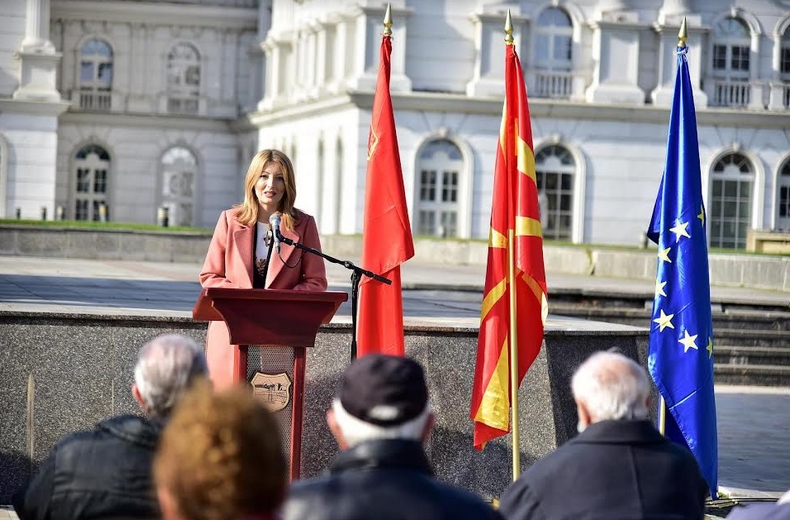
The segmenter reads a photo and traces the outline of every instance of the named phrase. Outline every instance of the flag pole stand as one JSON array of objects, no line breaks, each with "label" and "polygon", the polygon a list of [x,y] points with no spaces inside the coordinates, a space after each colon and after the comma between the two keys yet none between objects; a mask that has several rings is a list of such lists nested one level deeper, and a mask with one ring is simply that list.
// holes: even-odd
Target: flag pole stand
[{"label": "flag pole stand", "polygon": [[515,285],[514,230],[510,229],[508,233],[508,268],[510,331],[509,352],[511,408],[511,431],[513,466],[513,481],[517,480],[520,474],[520,451],[518,385],[518,349],[516,303]]}]

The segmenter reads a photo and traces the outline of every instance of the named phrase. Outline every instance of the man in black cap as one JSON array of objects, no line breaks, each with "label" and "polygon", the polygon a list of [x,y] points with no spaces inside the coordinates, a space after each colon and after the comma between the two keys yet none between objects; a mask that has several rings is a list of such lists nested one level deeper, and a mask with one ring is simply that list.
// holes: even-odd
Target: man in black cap
[{"label": "man in black cap", "polygon": [[501,516],[480,498],[470,492],[441,483],[435,479],[422,447],[434,424],[423,369],[416,361],[407,358],[373,354],[355,360],[345,372],[339,391],[327,415],[327,422],[341,449],[325,476],[299,482],[292,487],[284,511],[285,520],[334,520],[455,519],[501,520]]}]

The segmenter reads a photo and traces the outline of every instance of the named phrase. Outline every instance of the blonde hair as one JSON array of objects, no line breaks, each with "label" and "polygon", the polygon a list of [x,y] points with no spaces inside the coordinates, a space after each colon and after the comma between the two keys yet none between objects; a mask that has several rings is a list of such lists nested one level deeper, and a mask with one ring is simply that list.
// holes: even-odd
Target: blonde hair
[{"label": "blonde hair", "polygon": [[291,161],[285,153],[274,149],[265,149],[258,152],[252,159],[246,175],[244,184],[245,188],[244,201],[235,207],[238,209],[235,219],[240,223],[249,226],[254,225],[257,220],[259,207],[255,192],[255,186],[263,171],[271,163],[275,163],[280,167],[285,187],[285,192],[281,200],[278,210],[282,215],[282,226],[287,229],[292,230],[298,221],[294,206],[296,195],[296,189],[294,169]]},{"label": "blonde hair", "polygon": [[214,394],[209,383],[201,382],[183,397],[163,432],[154,462],[154,477],[158,489],[166,491],[174,502],[180,518],[187,520],[225,520],[275,512],[285,498],[287,483],[287,467],[277,426],[272,416],[252,395],[249,390],[240,386]]}]

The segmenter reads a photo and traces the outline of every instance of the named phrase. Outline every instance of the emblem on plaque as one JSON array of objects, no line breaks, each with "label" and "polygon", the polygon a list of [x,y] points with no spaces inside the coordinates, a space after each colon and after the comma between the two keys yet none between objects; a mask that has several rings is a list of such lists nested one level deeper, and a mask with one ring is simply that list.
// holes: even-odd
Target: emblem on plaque
[{"label": "emblem on plaque", "polygon": [[250,382],[253,388],[253,394],[270,412],[277,412],[284,409],[290,403],[291,397],[291,388],[292,382],[287,373],[271,374],[265,374],[261,372],[256,372]]}]

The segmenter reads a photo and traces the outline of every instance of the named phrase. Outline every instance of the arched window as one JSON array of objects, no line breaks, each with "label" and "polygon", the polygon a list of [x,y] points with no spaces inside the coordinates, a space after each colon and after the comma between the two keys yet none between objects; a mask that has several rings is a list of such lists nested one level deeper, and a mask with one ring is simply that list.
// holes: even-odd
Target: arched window
[{"label": "arched window", "polygon": [[777,183],[779,198],[778,203],[776,227],[778,229],[790,231],[790,160],[788,158],[780,169]]},{"label": "arched window", "polygon": [[751,222],[752,195],[755,176],[755,170],[750,160],[741,153],[730,153],[720,158],[714,165],[711,174],[711,195],[709,208],[710,230],[710,246],[721,248],[745,248],[746,240],[746,234]]},{"label": "arched window", "polygon": [[186,114],[197,114],[199,110],[200,84],[200,56],[197,50],[191,45],[184,43],[180,43],[171,48],[167,60],[168,96],[168,112]]},{"label": "arched window", "polygon": [[551,7],[543,11],[540,15],[536,26],[535,49],[535,83],[531,94],[536,97],[567,98],[572,94],[572,41],[573,27],[570,17],[561,8]]},{"label": "arched window", "polygon": [[540,150],[535,157],[536,178],[539,195],[540,212],[543,236],[548,239],[563,240],[570,240],[572,236],[574,175],[576,174],[576,166],[574,158],[565,147],[558,145],[551,145]]},{"label": "arched window", "polygon": [[464,160],[461,150],[452,141],[445,139],[438,139],[426,143],[420,151],[417,168],[419,174],[417,220],[417,234],[450,237],[458,236],[459,187],[460,175],[464,168]]},{"label": "arched window", "polygon": [[713,29],[712,69],[714,77],[714,95],[713,104],[721,106],[746,106],[749,102],[750,89],[748,85],[750,65],[750,31],[744,22],[736,18],[728,17],[718,22]]},{"label": "arched window", "polygon": [[74,204],[73,209],[73,216],[75,220],[85,220],[100,221],[104,215],[107,219],[107,202],[110,165],[110,157],[106,150],[97,145],[92,144],[83,147],[75,153],[72,192]]},{"label": "arched window", "polygon": [[111,109],[111,96],[113,73],[113,51],[109,44],[99,39],[90,39],[83,44],[80,53],[79,105],[81,109],[107,111]]},{"label": "arched window", "polygon": [[191,226],[193,222],[193,208],[195,189],[195,181],[197,174],[197,160],[191,151],[183,147],[172,147],[163,154],[161,161],[162,178],[161,187],[161,206],[168,208],[168,218],[170,225],[179,226]]}]

